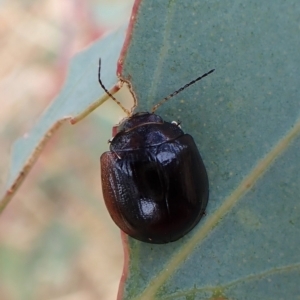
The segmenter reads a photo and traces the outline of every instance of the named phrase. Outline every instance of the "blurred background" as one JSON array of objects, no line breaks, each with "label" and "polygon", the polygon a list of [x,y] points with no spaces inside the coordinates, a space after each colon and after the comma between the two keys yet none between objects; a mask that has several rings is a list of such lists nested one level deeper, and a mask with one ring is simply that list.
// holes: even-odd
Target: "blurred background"
[{"label": "blurred background", "polygon": [[[108,137],[101,135],[101,110],[98,109],[76,125],[65,124],[50,140],[27,178],[11,202],[0,217],[0,300],[38,299],[73,300],[115,299],[123,266],[123,252],[119,230],[112,222],[102,202],[99,171],[100,141]],[[104,34],[117,28],[130,18],[133,0],[5,0],[0,1],[0,37],[1,41],[0,58],[0,145],[0,174],[1,188],[5,186],[10,164],[10,153],[13,142],[31,129],[39,116],[57,94],[63,84],[71,57]]]}]

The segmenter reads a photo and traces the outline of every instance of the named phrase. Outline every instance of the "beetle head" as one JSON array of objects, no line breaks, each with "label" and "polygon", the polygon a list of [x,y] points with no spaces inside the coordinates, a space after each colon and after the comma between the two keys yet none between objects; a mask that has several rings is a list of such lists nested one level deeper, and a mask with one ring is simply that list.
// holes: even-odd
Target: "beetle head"
[{"label": "beetle head", "polygon": [[123,131],[127,131],[132,129],[140,125],[151,124],[161,124],[163,123],[163,119],[159,116],[153,113],[145,112],[138,112],[131,116],[132,117],[127,118],[122,122],[121,123],[118,128],[118,132]]}]

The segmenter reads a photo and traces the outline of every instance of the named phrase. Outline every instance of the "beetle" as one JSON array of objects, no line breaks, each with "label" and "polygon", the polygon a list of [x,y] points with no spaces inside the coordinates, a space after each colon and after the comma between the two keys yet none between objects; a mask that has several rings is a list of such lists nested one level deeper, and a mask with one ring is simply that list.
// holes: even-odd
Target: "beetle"
[{"label": "beetle", "polygon": [[[140,112],[133,114],[124,120],[117,128],[117,133],[110,142],[110,151],[104,152],[101,156],[101,174],[103,197],[110,216],[119,228],[128,235],[138,240],[149,243],[161,244],[176,241],[195,227],[205,213],[209,194],[209,184],[206,169],[192,136],[183,132],[179,124],[175,122],[167,122],[154,113],[159,106],[166,101],[197,81],[205,77],[215,70],[211,70],[187,84],[164,99],[153,107],[151,112]],[[101,60],[99,60],[98,79],[101,86],[110,97],[120,105],[111,93],[104,86],[100,78]]]}]

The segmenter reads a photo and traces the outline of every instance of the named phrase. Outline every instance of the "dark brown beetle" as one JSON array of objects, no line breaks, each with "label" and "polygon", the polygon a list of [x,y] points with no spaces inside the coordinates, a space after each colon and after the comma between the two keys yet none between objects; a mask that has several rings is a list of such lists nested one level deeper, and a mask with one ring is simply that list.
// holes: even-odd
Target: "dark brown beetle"
[{"label": "dark brown beetle", "polygon": [[[205,212],[209,193],[209,185],[206,170],[193,138],[189,135],[184,133],[176,122],[166,122],[154,112],[161,104],[187,87],[214,71],[214,69],[194,80],[164,99],[152,109],[152,113],[136,113],[129,117],[118,127],[118,131],[110,144],[110,151],[103,153],[100,159],[103,195],[108,210],[112,218],[119,228],[130,236],[138,240],[150,243],[166,243],[175,241],[190,231],[199,221]],[[102,83],[100,77],[100,62],[99,64],[99,82],[109,96],[118,102],[107,90]]]}]

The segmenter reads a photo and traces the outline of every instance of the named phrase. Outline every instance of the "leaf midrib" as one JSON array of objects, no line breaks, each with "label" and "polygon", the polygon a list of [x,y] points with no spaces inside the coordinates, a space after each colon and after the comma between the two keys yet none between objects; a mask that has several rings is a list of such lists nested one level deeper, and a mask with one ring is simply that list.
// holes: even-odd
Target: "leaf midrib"
[{"label": "leaf midrib", "polygon": [[274,274],[278,273],[289,272],[300,269],[300,264],[291,264],[293,265],[288,265],[276,268],[272,268],[268,270],[256,274],[252,274],[248,276],[243,277],[225,284],[216,286],[207,286],[199,288],[192,288],[194,289],[175,293],[168,295],[164,298],[165,300],[170,299],[174,299],[174,297],[187,296],[196,292],[214,291],[217,289],[220,291],[224,291],[224,290],[237,285],[242,282],[248,282],[253,281],[259,279],[265,278]]}]

